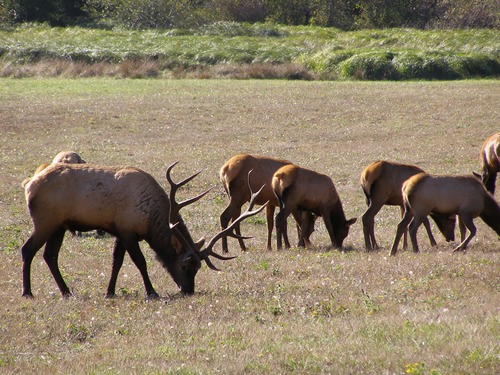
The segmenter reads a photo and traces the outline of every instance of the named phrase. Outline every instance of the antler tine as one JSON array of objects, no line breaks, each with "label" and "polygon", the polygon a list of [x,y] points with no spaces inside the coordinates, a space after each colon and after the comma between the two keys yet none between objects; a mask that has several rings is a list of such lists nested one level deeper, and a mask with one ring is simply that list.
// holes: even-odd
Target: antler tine
[{"label": "antler tine", "polygon": [[170,219],[171,223],[177,220],[179,211],[184,207],[190,204],[195,202],[200,199],[213,189],[213,187],[209,188],[204,192],[194,197],[180,202],[176,202],[175,197],[178,188],[186,184],[197,176],[202,172],[200,171],[186,178],[178,183],[174,182],[171,177],[171,172],[174,166],[178,164],[178,160],[170,165],[167,169],[166,174],[166,178],[171,186],[169,197],[170,197]]},{"label": "antler tine", "polygon": [[253,193],[247,210],[231,223],[228,227],[221,231],[217,234],[211,239],[206,247],[201,253],[217,257],[218,254],[214,253],[212,249],[215,244],[218,240],[224,236],[228,236],[236,238],[248,239],[249,237],[239,236],[233,233],[233,229],[242,221],[249,217],[256,215],[260,212],[268,205],[269,201],[257,209],[253,210],[252,209],[255,204],[255,200],[264,187],[264,185],[255,193]]}]

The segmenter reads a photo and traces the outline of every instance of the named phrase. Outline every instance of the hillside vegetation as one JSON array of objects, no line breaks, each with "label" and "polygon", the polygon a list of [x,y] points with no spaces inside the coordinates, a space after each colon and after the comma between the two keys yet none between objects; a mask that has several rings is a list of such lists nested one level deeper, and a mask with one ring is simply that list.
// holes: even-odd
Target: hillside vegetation
[{"label": "hillside vegetation", "polygon": [[224,77],[247,78],[403,80],[414,79],[458,79],[482,77],[496,77],[500,75],[500,35],[496,30],[488,29],[464,30],[372,29],[345,32],[332,28],[220,22],[205,27],[193,29],[147,30],[143,31],[119,29],[108,30],[77,27],[55,28],[39,24],[23,24],[12,29],[0,31],[0,75],[16,77],[33,76],[64,76],[175,77]]}]

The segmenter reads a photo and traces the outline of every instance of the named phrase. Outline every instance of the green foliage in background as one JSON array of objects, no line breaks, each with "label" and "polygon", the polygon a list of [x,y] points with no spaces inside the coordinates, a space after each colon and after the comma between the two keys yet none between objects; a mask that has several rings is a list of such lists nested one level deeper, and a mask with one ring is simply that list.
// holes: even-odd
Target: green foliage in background
[{"label": "green foliage in background", "polygon": [[319,79],[405,80],[410,79],[459,79],[475,77],[494,77],[500,75],[500,36],[496,30],[428,30],[404,29],[368,30],[344,32],[337,29],[308,26],[281,26],[273,24],[257,24],[226,22],[217,22],[202,28],[136,31],[124,29],[90,29],[78,27],[55,28],[39,24],[24,24],[8,31],[0,31],[0,56],[3,63],[25,64],[48,60],[65,60],[74,62],[95,63],[103,62],[118,63],[129,60],[149,61],[157,63],[158,70],[180,68],[190,70],[220,65],[265,64],[296,64],[311,72]]},{"label": "green foliage in background", "polygon": [[248,22],[270,22],[286,25],[313,25],[339,28],[345,30],[368,28],[412,27],[417,28],[498,28],[500,24],[499,12],[500,0],[193,0],[9,0],[4,0],[0,5],[0,24],[20,23],[33,21],[46,22],[52,25],[64,25],[87,24],[103,26],[117,26],[135,29],[154,28],[195,27],[221,21]]}]

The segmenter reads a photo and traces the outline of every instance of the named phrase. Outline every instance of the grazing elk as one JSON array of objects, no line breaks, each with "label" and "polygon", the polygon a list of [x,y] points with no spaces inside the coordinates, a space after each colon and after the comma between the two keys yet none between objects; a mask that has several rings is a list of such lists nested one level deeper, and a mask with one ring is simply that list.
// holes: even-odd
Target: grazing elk
[{"label": "grazing elk", "polygon": [[[454,176],[432,175],[420,173],[407,180],[403,185],[402,190],[405,212],[402,220],[398,225],[396,234],[390,255],[395,255],[403,231],[411,221],[409,231],[414,253],[419,251],[417,240],[417,230],[426,216],[433,212],[448,215],[458,215],[461,235],[461,244],[453,250],[456,251],[465,250],[469,242],[476,235],[476,228],[472,220],[478,216],[500,236],[500,206],[477,178],[473,176]],[[465,237],[466,228],[470,230],[469,236]]]},{"label": "grazing elk", "polygon": [[291,164],[282,167],[275,172],[272,179],[272,188],[279,202],[280,210],[276,217],[277,245],[278,249],[282,249],[282,239],[288,249],[290,246],[287,234],[287,217],[296,209],[310,212],[322,217],[334,247],[341,248],[344,240],[347,236],[351,225],[355,223],[356,218],[346,220],[341,202],[333,182],[330,177],[314,171]]},{"label": "grazing elk", "polygon": [[[257,156],[245,154],[237,154],[225,162],[220,171],[220,179],[223,186],[230,199],[229,203],[220,216],[220,221],[222,229],[226,228],[231,220],[235,220],[240,214],[242,205],[250,199],[248,184],[253,189],[264,185],[263,190],[257,199],[255,204],[261,204],[269,202],[266,208],[267,229],[268,233],[267,242],[267,249],[271,251],[271,245],[272,233],[274,225],[274,213],[275,209],[278,205],[278,201],[272,190],[271,185],[272,176],[276,170],[285,165],[291,164],[291,162],[263,156]],[[310,243],[309,238],[314,230],[315,217],[310,213],[294,210],[292,213],[296,220],[299,239],[299,246],[305,246]],[[222,249],[224,253],[228,252],[227,237],[222,237]],[[239,238],[239,244],[242,251],[246,250],[243,239]],[[240,230],[239,225],[234,229],[239,236]],[[248,181],[251,170],[251,181]]]},{"label": "grazing elk", "polygon": [[497,175],[500,170],[500,132],[489,136],[484,142],[481,149],[480,154],[481,169],[482,175],[481,174],[482,181],[485,186],[487,190],[493,194],[495,193],[495,188]]},{"label": "grazing elk", "polygon": [[60,151],[54,158],[52,162],[52,164],[60,163],[75,164],[84,164],[87,162],[86,161],[82,159],[80,155],[73,151]]},{"label": "grazing elk", "polygon": [[[60,163],[75,164],[86,164],[85,160],[82,159],[80,155],[73,151],[60,151],[54,158],[51,163],[52,164]],[[36,169],[34,174],[36,174],[43,170],[51,164],[43,163]],[[31,178],[31,177],[26,179],[21,183],[23,188]]]},{"label": "grazing elk", "polygon": [[194,294],[195,276],[204,260],[210,269],[218,270],[211,261],[210,256],[223,260],[232,259],[213,252],[213,245],[224,235],[239,237],[233,231],[235,226],[244,219],[260,212],[265,206],[253,211],[258,192],[252,195],[248,209],[234,221],[232,225],[215,235],[202,251],[204,241],[194,242],[179,212],[181,208],[196,201],[205,195],[209,190],[193,198],[177,203],[175,197],[177,189],[196,177],[199,172],[178,183],[172,182],[171,173],[175,163],[168,167],[166,177],[171,187],[169,196],[151,175],[135,167],[106,167],[83,164],[53,164],[34,176],[25,186],[25,193],[28,206],[34,225],[34,231],[22,248],[23,270],[23,296],[32,297],[30,274],[31,263],[37,251],[45,244],[44,258],[63,296],[72,295],[58,268],[58,256],[66,230],[85,230],[102,229],[116,237],[113,254],[112,272],[107,291],[108,298],[114,296],[117,278],[126,251],[141,273],[148,298],[158,297],[148,276],[146,262],[139,246],[140,240],[145,240],[154,251],[157,257],[184,294]]},{"label": "grazing elk", "polygon": [[[363,228],[366,250],[378,249],[374,231],[374,219],[376,215],[384,205],[400,206],[401,210],[401,217],[404,214],[403,201],[401,190],[403,183],[410,177],[416,174],[424,172],[421,168],[413,165],[409,165],[386,161],[375,161],[369,165],[362,171],[360,181],[362,189],[365,195],[368,207],[362,217]],[[449,215],[439,215],[431,213],[431,216],[434,220],[448,242],[454,240],[455,218],[450,219]],[[436,245],[428,219],[426,217],[423,222],[430,240],[432,246]],[[403,249],[407,247],[407,229],[404,233]]]}]

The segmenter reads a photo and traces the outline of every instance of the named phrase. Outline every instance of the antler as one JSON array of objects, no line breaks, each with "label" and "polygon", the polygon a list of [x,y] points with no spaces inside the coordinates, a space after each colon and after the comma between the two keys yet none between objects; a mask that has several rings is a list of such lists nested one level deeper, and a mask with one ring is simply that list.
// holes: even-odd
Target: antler
[{"label": "antler", "polygon": [[264,185],[255,193],[252,191],[250,183],[250,174],[252,171],[251,169],[248,174],[248,185],[251,195],[250,203],[245,212],[236,219],[226,228],[215,235],[209,242],[205,249],[199,252],[198,253],[199,257],[206,262],[211,269],[218,270],[211,262],[209,256],[212,256],[218,259],[225,260],[232,259],[236,257],[225,257],[218,254],[213,251],[213,247],[218,240],[225,236],[241,239],[248,239],[252,237],[238,235],[232,231],[242,221],[249,217],[253,216],[260,212],[268,205],[269,201],[257,209],[253,209],[257,197],[263,189]]},{"label": "antler", "polygon": [[243,220],[260,212],[266,207],[269,201],[257,209],[253,210],[254,204],[257,197],[264,187],[264,185],[255,193],[252,191],[250,183],[250,170],[248,174],[248,185],[251,195],[250,203],[246,211],[236,219],[226,228],[214,236],[209,242],[205,249],[198,251],[195,247],[194,243],[190,243],[184,235],[178,225],[181,220],[179,213],[181,208],[198,200],[207,194],[212,188],[209,189],[195,197],[179,202],[175,202],[175,195],[179,187],[183,186],[197,176],[201,171],[196,173],[180,182],[176,183],[172,180],[170,175],[171,171],[178,162],[177,160],[167,168],[166,177],[171,186],[170,195],[170,228],[175,231],[181,241],[183,241],[186,247],[185,260],[193,255],[200,265],[203,259],[209,268],[220,271],[211,261],[209,257],[212,256],[221,260],[229,260],[236,257],[225,257],[214,252],[213,247],[218,240],[224,236],[228,236],[236,238],[247,239],[252,237],[247,237],[238,235],[233,232],[234,228]]},{"label": "antler", "polygon": [[190,204],[195,202],[200,199],[213,189],[213,187],[209,189],[195,197],[180,202],[176,202],[175,195],[179,187],[181,187],[186,184],[197,176],[202,172],[200,171],[185,179],[178,183],[174,182],[171,177],[171,171],[178,162],[176,161],[167,168],[166,178],[171,186],[169,197],[170,199],[170,213],[169,220],[171,226],[175,225],[179,220],[179,211],[184,207]]}]

